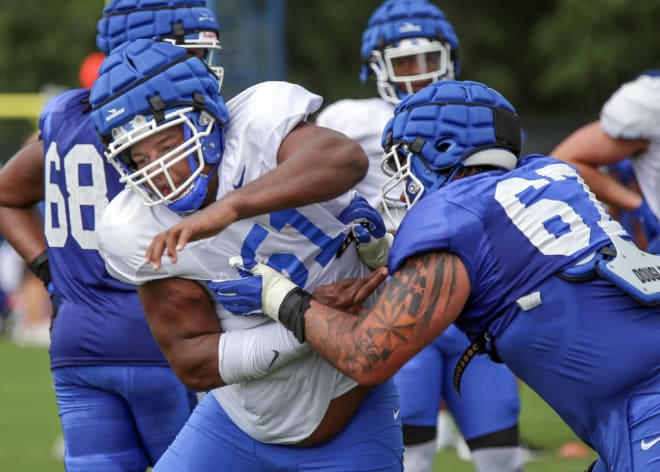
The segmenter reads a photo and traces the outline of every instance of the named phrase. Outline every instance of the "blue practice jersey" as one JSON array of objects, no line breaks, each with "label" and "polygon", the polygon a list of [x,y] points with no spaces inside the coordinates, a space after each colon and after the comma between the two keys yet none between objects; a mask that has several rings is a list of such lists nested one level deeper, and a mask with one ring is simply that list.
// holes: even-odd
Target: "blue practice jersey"
[{"label": "blue practice jersey", "polygon": [[430,251],[444,251],[458,255],[467,269],[471,286],[469,302],[455,323],[472,338],[485,331],[493,320],[504,314],[520,298],[533,292],[539,283],[582,260],[610,242],[609,234],[626,234],[620,224],[613,220],[585,185],[574,167],[555,159],[539,155],[531,155],[522,159],[517,168],[509,172],[495,170],[460,179],[425,197],[410,210],[399,229],[390,256],[390,272],[396,270],[408,256]]},{"label": "blue practice jersey", "polygon": [[120,282],[109,275],[97,250],[96,225],[108,202],[123,189],[118,173],[104,158],[102,145],[89,115],[88,89],[80,89],[62,93],[48,103],[40,118],[41,137],[44,143],[45,167],[45,189],[44,222],[51,270],[56,292],[58,311],[51,335],[51,367],[78,365],[122,364],[167,366],[166,361],[150,332],[134,286]]}]

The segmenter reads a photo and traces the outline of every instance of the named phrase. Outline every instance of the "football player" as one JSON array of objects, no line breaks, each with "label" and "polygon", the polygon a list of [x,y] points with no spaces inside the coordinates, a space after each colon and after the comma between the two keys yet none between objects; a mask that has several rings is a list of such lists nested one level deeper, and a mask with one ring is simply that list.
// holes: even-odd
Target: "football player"
[{"label": "football player", "polygon": [[[630,212],[639,222],[648,245],[648,252],[660,253],[660,193],[657,189],[657,183],[660,178],[660,131],[657,125],[660,114],[660,70],[647,70],[635,79],[620,86],[602,107],[599,119],[583,126],[572,133],[549,154],[576,165],[585,181],[600,200],[626,212]],[[619,163],[629,158],[633,169],[633,174],[640,191],[619,180],[612,173],[604,172],[602,167]]]},{"label": "football player", "polygon": [[[652,472],[660,459],[660,419],[656,409],[660,395],[660,344],[656,341],[660,330],[660,282],[657,270],[660,257],[640,251],[589,190],[573,165],[538,154],[521,157],[519,120],[511,104],[496,91],[476,82],[438,81],[402,101],[384,131],[383,144],[386,151],[383,164],[392,177],[383,189],[386,198],[403,198],[410,209],[397,231],[388,264],[390,275],[375,303],[357,317],[321,304],[275,270],[260,263],[249,270],[263,281],[262,302],[265,314],[280,321],[329,361],[364,386],[384,381],[453,323],[470,337],[474,347],[464,360],[469,365],[470,356],[485,353],[502,361],[549,404],[583,441],[592,446],[601,457],[592,470]],[[255,262],[243,260],[244,268]]]},{"label": "football player", "polygon": [[[454,327],[450,327],[435,341],[406,364],[394,377],[401,399],[401,414],[404,426],[405,470],[412,472],[430,472],[433,468],[440,402],[442,398],[468,445],[475,468],[481,472],[510,472],[523,470],[523,456],[519,445],[518,420],[520,405],[516,379],[507,367],[484,356],[474,360],[465,374],[461,397],[453,388],[453,377],[457,363],[470,344],[466,336]],[[361,52],[362,61],[361,80],[365,83],[369,77],[374,77],[379,98],[345,99],[329,105],[317,117],[317,124],[337,130],[358,141],[370,158],[369,174],[354,188],[377,208],[384,208],[379,190],[388,178],[381,168],[382,153],[381,138],[384,127],[393,114],[395,103],[433,82],[454,78],[460,74],[459,41],[451,24],[441,10],[426,0],[387,0],[374,11],[363,34]],[[395,230],[405,210],[400,202],[390,202],[389,213],[384,213],[389,229]]]},{"label": "football player", "polygon": [[[107,271],[99,254],[95,232],[100,214],[124,186],[115,170],[103,157],[103,146],[92,124],[88,99],[89,89],[69,90],[52,99],[43,110],[39,121],[40,139],[17,152],[0,172],[0,204],[16,208],[1,208],[0,229],[44,283],[54,287],[58,314],[52,323],[50,361],[65,446],[64,464],[67,471],[140,471],[154,465],[188,418],[196,402],[196,395],[178,380],[151,334],[134,287],[113,278]],[[97,45],[105,55],[125,41],[139,37],[156,37],[206,53],[219,50],[218,22],[203,0],[111,0],[105,7],[98,25]],[[45,200],[44,225],[26,208]]]},{"label": "football player", "polygon": [[[306,122],[307,117],[321,106],[321,98],[296,85],[284,82],[266,82],[250,87],[225,104],[218,92],[217,82],[203,62],[166,43],[139,40],[119,48],[105,61],[91,94],[92,118],[107,146],[106,155],[129,187],[108,204],[97,231],[100,251],[112,275],[136,285],[152,331],[180,379],[191,388],[210,390],[153,471],[209,471],[219,466],[245,472],[267,470],[374,470],[401,471],[403,450],[398,399],[393,381],[362,388],[280,327],[263,316],[238,317],[233,314],[246,314],[239,301],[231,302],[231,292],[246,282],[229,261],[236,253],[259,259],[286,273],[307,289],[346,277],[361,277],[370,271],[361,261],[341,213],[350,206],[351,195],[346,193],[366,172],[367,158],[357,144],[341,134]],[[154,235],[217,204],[227,210],[227,227],[218,235],[191,243],[172,260],[153,265],[144,255]],[[228,297],[222,304],[210,295],[207,281],[215,292]],[[265,341],[273,347],[267,351],[262,348]],[[239,372],[238,364],[250,367]]]}]

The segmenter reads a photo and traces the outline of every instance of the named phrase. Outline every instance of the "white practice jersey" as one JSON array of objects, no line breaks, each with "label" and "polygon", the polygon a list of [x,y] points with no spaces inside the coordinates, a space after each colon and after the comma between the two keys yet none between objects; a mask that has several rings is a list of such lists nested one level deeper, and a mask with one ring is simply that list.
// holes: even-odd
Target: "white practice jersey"
[{"label": "white practice jersey", "polygon": [[[307,289],[348,277],[362,277],[370,271],[359,259],[355,245],[341,246],[350,231],[335,218],[350,203],[350,193],[326,202],[236,222],[215,237],[189,243],[174,265],[164,256],[159,272],[143,262],[146,250],[153,236],[179,222],[183,218],[162,205],[145,206],[135,191],[125,190],[109,204],[98,229],[99,246],[110,273],[124,281],[139,284],[155,279],[178,277],[200,281],[238,278],[238,273],[227,263],[230,257],[240,255],[285,268],[293,281]],[[329,402],[357,385],[313,352],[292,362],[262,379],[217,388],[211,392],[233,421],[246,433],[262,442],[285,444],[295,443],[309,436],[316,428],[326,412]],[[248,89],[228,102],[229,122],[225,134],[225,151],[219,170],[219,197],[275,168],[277,153],[283,137],[321,105],[321,98],[296,85],[280,82],[265,82]],[[224,331],[253,328],[271,322],[268,318],[233,316],[216,301],[216,310]]]},{"label": "white practice jersey", "polygon": [[373,207],[381,209],[382,203],[380,189],[388,178],[381,169],[383,150],[381,143],[382,134],[386,124],[392,118],[395,105],[380,98],[371,98],[369,99],[346,99],[340,100],[328,106],[317,116],[316,124],[338,131],[359,143],[369,158],[369,170],[367,176],[354,188],[358,193],[364,196]]},{"label": "white practice jersey", "polygon": [[632,164],[641,190],[650,207],[656,215],[660,216],[660,77],[643,75],[638,78],[621,86],[604,105],[600,117],[600,122],[604,131],[613,138],[634,139],[645,139],[649,141],[649,147],[647,152],[631,159]]}]

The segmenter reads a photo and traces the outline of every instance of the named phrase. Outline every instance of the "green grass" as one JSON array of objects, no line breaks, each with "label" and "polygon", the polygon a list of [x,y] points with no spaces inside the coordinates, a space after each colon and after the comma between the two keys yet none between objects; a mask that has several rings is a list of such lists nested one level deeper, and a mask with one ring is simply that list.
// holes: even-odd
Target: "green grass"
[{"label": "green grass", "polygon": [[45,348],[18,347],[2,338],[0,347],[0,471],[7,472],[62,472],[64,468],[60,460],[53,456],[53,447],[60,434],[60,428],[55,397],[50,374],[48,353]]},{"label": "green grass", "polygon": [[[56,403],[49,368],[47,349],[19,347],[4,339],[0,339],[0,472],[60,472],[64,470],[61,460],[53,456],[53,447],[60,434]],[[574,441],[575,437],[552,410],[529,389],[522,388],[522,398],[521,433],[524,438],[548,451],[548,459],[526,463],[526,472],[581,472],[595,459],[595,455],[583,460],[575,459],[560,459],[556,457],[557,449],[566,441]],[[434,471],[440,472],[475,472],[471,463],[460,460],[453,451],[443,451],[438,455]]]},{"label": "green grass", "polygon": [[[557,457],[558,450],[564,443],[579,440],[551,408],[532,391],[524,385],[521,390],[521,407],[520,429],[523,439],[543,448],[547,454],[545,459],[527,462],[525,466],[525,472],[583,472],[597,458],[596,454],[592,452],[587,459],[570,459]],[[434,472],[474,472],[473,464],[460,460],[453,450],[444,450],[436,456]]]}]

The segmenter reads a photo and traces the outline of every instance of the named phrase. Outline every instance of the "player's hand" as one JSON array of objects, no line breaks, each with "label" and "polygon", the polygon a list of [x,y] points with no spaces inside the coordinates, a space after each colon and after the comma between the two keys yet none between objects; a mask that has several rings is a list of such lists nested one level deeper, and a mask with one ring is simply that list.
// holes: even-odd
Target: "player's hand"
[{"label": "player's hand", "polygon": [[313,293],[313,298],[323,304],[349,313],[358,314],[367,298],[377,289],[387,276],[387,268],[380,268],[375,270],[363,278],[350,278],[341,280],[333,284],[317,286]]},{"label": "player's hand", "polygon": [[366,265],[372,269],[386,266],[389,252],[394,237],[386,231],[386,227],[382,217],[376,209],[369,205],[365,198],[361,196],[357,196],[351,202],[348,207],[343,210],[338,217],[341,222],[351,226],[351,231],[358,244],[358,252],[361,259]]},{"label": "player's hand", "polygon": [[[240,277],[236,279],[222,280],[214,280],[207,282],[207,285],[212,292],[214,296],[223,306],[227,310],[234,315],[247,316],[264,316],[262,309],[262,289],[263,287],[261,275],[253,275],[243,264],[242,259],[239,265],[235,266],[239,273]],[[235,259],[234,263],[239,263]]]},{"label": "player's hand", "polygon": [[633,214],[639,221],[646,238],[650,245],[654,239],[660,237],[660,222],[657,217],[652,211],[645,200],[642,200],[642,204],[637,208],[632,211]]},{"label": "player's hand", "polygon": [[152,239],[145,256],[145,263],[152,263],[154,270],[158,270],[161,265],[161,258],[165,252],[172,264],[177,263],[177,253],[183,250],[187,243],[216,235],[225,229],[236,219],[228,209],[228,205],[221,199],[201,210],[187,216],[177,224],[158,234]]},{"label": "player's hand", "polygon": [[356,225],[352,227],[352,232],[358,243],[358,253],[360,258],[369,268],[374,269],[387,266],[389,252],[393,242],[394,236],[388,232],[384,233],[381,237],[377,237],[366,228],[360,225]]},{"label": "player's hand", "polygon": [[[244,260],[239,256],[235,256],[230,259],[230,264],[242,273],[251,274],[246,279],[250,277],[260,281],[261,287],[261,312],[265,315],[277,321],[279,320],[279,310],[282,303],[288,294],[299,287],[280,273],[263,263],[256,263]],[[253,282],[255,287],[257,282]]]}]

